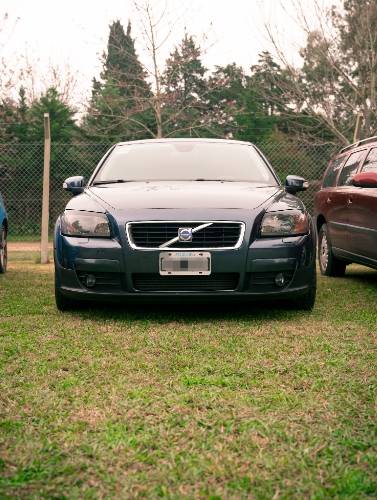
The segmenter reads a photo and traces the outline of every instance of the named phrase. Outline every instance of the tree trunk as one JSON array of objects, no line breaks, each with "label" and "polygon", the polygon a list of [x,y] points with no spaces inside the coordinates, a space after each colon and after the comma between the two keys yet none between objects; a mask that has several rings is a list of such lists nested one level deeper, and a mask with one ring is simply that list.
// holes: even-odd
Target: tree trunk
[{"label": "tree trunk", "polygon": [[159,139],[163,138],[162,122],[161,109],[161,105],[158,97],[158,100],[156,108],[156,117],[157,131],[156,138]]}]

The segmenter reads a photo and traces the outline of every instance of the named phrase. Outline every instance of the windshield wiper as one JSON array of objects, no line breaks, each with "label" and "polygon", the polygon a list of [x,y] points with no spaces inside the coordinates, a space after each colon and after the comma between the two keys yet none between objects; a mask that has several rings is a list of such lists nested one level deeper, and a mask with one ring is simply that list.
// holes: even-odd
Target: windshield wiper
[{"label": "windshield wiper", "polygon": [[233,180],[225,179],[206,179],[200,178],[198,179],[194,179],[194,181],[199,181],[210,182],[214,181],[221,182],[234,182]]},{"label": "windshield wiper", "polygon": [[120,179],[116,180],[100,181],[95,181],[91,184],[96,185],[106,184],[117,183],[124,183],[129,182],[131,181]]}]

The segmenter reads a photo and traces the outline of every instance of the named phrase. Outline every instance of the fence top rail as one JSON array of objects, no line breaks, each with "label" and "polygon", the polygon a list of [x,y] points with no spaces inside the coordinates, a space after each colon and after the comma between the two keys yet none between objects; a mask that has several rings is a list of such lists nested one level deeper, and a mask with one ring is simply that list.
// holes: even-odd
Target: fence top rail
[{"label": "fence top rail", "polygon": [[[288,141],[284,142],[278,141],[264,141],[260,142],[258,141],[251,143],[254,144],[272,145],[281,146],[289,146],[312,147],[317,148],[336,147],[340,147],[343,145],[340,143],[329,143],[317,144],[315,143],[311,144],[307,142],[301,141]],[[118,144],[118,142],[108,141],[83,141],[61,142],[57,142],[53,141],[52,144],[60,146],[80,146],[82,145],[87,146],[92,145],[90,146],[102,145],[104,146]],[[0,147],[9,147],[19,145],[35,145],[44,146],[44,140],[40,141],[32,142],[26,141],[28,142],[17,141],[0,143]],[[371,139],[377,140],[377,136],[369,138],[358,142],[360,143],[366,141],[373,140]],[[343,149],[348,148],[358,143],[353,144]]]},{"label": "fence top rail", "polygon": [[[76,147],[77,146],[111,146],[115,144],[114,142],[92,142],[88,141],[88,142],[82,141],[84,142],[71,142],[67,143],[57,142],[52,142],[50,146]],[[21,146],[37,146],[44,147],[44,141],[38,142],[24,142],[16,141],[14,142],[0,143],[0,148],[5,148]]]}]

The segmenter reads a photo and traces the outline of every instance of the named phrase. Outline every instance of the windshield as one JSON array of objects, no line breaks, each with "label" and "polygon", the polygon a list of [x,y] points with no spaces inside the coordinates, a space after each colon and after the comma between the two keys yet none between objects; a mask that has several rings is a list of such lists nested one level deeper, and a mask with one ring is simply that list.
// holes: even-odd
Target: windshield
[{"label": "windshield", "polygon": [[245,181],[273,185],[278,184],[267,166],[252,146],[237,144],[201,142],[158,142],[153,143],[118,145],[101,168],[95,178],[93,184],[100,184],[108,182],[176,180],[189,181],[197,180],[220,181]]}]

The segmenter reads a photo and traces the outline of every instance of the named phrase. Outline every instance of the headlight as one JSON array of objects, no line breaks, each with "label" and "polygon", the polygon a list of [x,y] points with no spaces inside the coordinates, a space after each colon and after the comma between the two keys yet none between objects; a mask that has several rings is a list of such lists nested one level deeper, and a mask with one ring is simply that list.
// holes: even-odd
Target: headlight
[{"label": "headlight", "polygon": [[110,237],[111,235],[109,220],[105,214],[80,211],[67,211],[63,214],[62,221],[62,233],[69,236],[102,237]]},{"label": "headlight", "polygon": [[307,215],[302,212],[293,210],[291,211],[277,212],[265,214],[262,221],[260,231],[260,236],[293,236],[308,233],[308,220]]}]

